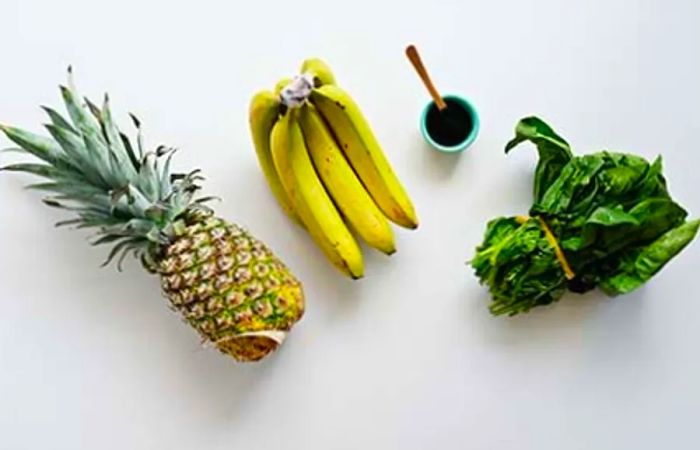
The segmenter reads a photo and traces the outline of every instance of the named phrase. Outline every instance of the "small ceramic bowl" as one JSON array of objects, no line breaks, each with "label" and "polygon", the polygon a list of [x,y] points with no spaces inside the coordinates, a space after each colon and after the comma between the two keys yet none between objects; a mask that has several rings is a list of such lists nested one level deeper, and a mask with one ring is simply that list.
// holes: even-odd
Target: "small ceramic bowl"
[{"label": "small ceramic bowl", "polygon": [[469,114],[472,125],[471,130],[463,141],[453,146],[446,146],[439,143],[434,140],[428,131],[427,126],[427,119],[429,111],[433,108],[437,108],[433,100],[423,109],[420,120],[420,130],[426,142],[432,147],[440,152],[449,153],[457,153],[461,152],[467,148],[476,140],[480,126],[480,120],[477,112],[473,105],[465,98],[454,94],[442,96],[444,100],[458,103]]}]

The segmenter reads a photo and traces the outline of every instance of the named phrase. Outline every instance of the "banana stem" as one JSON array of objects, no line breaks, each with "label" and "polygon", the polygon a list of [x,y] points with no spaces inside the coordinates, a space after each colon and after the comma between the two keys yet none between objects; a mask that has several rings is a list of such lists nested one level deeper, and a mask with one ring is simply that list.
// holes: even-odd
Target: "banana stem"
[{"label": "banana stem", "polygon": [[304,103],[310,95],[314,85],[313,82],[313,77],[309,74],[302,74],[294,77],[291,82],[280,91],[280,100],[283,105],[289,108],[297,108],[303,105]]}]

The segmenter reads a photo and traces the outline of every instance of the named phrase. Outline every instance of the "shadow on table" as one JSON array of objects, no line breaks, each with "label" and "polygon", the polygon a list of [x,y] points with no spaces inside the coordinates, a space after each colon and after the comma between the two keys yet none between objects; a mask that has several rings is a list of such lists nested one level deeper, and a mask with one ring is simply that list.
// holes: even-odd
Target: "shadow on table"
[{"label": "shadow on table", "polygon": [[630,295],[611,298],[596,290],[582,295],[567,292],[560,301],[549,305],[534,308],[529,312],[510,317],[506,316],[492,316],[488,310],[491,299],[485,287],[479,295],[472,295],[467,307],[469,314],[478,314],[482,317],[474,321],[479,328],[479,334],[490,346],[517,347],[530,347],[560,345],[578,345],[585,337],[588,344],[592,344],[597,336],[607,335],[611,339],[603,344],[609,349],[626,342],[628,351],[637,346],[641,349],[646,341],[646,329],[647,303],[653,299],[646,295],[644,288]]},{"label": "shadow on table", "polygon": [[419,148],[422,154],[422,166],[426,169],[424,173],[434,181],[439,182],[446,181],[452,178],[459,164],[465,157],[464,153],[451,154],[440,152],[436,150],[423,140]]}]

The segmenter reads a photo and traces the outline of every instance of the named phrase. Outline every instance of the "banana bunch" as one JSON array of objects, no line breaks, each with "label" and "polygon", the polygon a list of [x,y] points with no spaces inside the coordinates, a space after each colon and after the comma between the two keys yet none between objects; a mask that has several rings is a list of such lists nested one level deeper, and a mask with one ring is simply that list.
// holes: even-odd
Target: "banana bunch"
[{"label": "banana bunch", "polygon": [[412,202],[395,174],[360,109],[350,96],[337,85],[332,71],[323,61],[314,58],[304,61],[299,77],[280,80],[273,91],[267,90],[256,93],[251,100],[249,114],[250,130],[259,162],[273,195],[287,215],[305,228],[329,260],[346,275],[359,280],[364,274],[363,256],[354,233],[370,246],[388,255],[396,252],[394,235],[389,221],[409,229],[417,229],[418,221]]}]

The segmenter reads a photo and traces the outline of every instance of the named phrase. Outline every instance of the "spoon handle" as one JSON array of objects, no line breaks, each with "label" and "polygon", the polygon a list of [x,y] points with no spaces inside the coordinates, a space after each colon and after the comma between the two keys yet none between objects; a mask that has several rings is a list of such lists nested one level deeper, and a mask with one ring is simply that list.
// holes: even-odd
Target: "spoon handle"
[{"label": "spoon handle", "polygon": [[447,105],[435,87],[421,59],[416,47],[413,45],[409,45],[406,49],[406,55],[412,64],[434,101],[439,111],[442,111],[447,108]]}]

